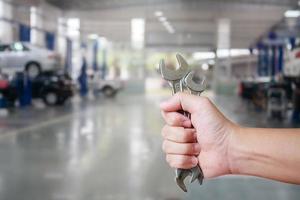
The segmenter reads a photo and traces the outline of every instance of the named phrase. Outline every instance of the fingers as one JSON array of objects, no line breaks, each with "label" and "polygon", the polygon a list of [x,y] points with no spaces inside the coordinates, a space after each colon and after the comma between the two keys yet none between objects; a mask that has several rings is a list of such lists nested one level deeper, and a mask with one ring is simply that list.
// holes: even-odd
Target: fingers
[{"label": "fingers", "polygon": [[196,166],[198,163],[198,159],[194,156],[180,155],[176,155],[168,154],[166,157],[166,159],[170,166],[174,168],[189,169]]},{"label": "fingers", "polygon": [[176,93],[176,94],[166,101],[162,102],[160,105],[161,109],[166,112],[174,112],[180,110],[188,111],[188,112],[192,113],[196,111],[203,106],[210,102],[206,97],[201,97],[185,93]]},{"label": "fingers", "polygon": [[198,143],[178,143],[166,140],[163,143],[162,147],[164,152],[167,154],[185,155],[195,155],[193,156],[199,155],[200,151],[200,147]]},{"label": "fingers", "polygon": [[167,124],[171,126],[184,127],[188,128],[191,127],[191,120],[187,117],[177,112],[166,112],[162,111],[162,115]]},{"label": "fingers", "polygon": [[178,143],[196,143],[197,141],[196,129],[185,129],[182,127],[174,127],[166,125],[165,125],[162,130],[162,134],[164,139],[167,140]]}]

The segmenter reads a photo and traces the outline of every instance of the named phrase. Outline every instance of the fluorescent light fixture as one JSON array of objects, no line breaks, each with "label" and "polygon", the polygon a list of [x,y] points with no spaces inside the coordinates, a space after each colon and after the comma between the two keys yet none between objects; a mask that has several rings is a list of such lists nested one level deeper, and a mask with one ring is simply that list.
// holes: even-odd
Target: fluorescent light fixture
[{"label": "fluorescent light fixture", "polygon": [[165,26],[169,26],[171,24],[167,21],[164,21],[161,23]]},{"label": "fluorescent light fixture", "polygon": [[145,28],[145,20],[142,18],[133,18],[131,21],[131,37],[132,47],[136,49],[142,49],[144,46]]},{"label": "fluorescent light fixture", "polygon": [[295,18],[300,17],[300,10],[287,10],[284,15],[285,15],[286,18]]},{"label": "fluorescent light fixture", "polygon": [[235,56],[241,56],[250,55],[250,50],[248,49],[231,49],[230,51],[230,55],[234,57]]},{"label": "fluorescent light fixture", "polygon": [[155,11],[154,15],[157,17],[159,17],[163,16],[163,12],[161,11]]},{"label": "fluorescent light fixture", "polygon": [[90,34],[89,33],[88,38],[93,40],[98,39],[98,35],[96,34]]},{"label": "fluorescent light fixture", "polygon": [[217,56],[220,58],[225,58],[230,56],[230,50],[228,49],[218,49],[217,52]]},{"label": "fluorescent light fixture", "polygon": [[246,56],[250,55],[250,53],[249,49],[218,49],[217,52],[218,57],[221,58],[226,58],[230,56],[234,57],[241,56]]},{"label": "fluorescent light fixture", "polygon": [[202,64],[201,68],[203,69],[201,70],[207,71],[209,69],[209,65],[207,63],[203,63],[205,64]]},{"label": "fluorescent light fixture", "polygon": [[80,26],[80,19],[78,18],[69,18],[67,21],[68,35],[71,37],[78,37],[80,34],[80,30],[79,32]]},{"label": "fluorescent light fixture", "polygon": [[197,52],[193,53],[193,58],[196,60],[201,60],[210,59],[214,59],[215,57],[215,53],[213,52]]},{"label": "fluorescent light fixture", "polygon": [[159,16],[159,21],[163,22],[167,20],[167,18],[162,16],[160,18]]}]

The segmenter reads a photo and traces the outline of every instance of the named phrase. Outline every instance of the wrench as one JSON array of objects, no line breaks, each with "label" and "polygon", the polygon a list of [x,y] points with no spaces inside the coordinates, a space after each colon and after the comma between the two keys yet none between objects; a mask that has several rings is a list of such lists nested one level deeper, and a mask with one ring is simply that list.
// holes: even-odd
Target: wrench
[{"label": "wrench", "polygon": [[[195,71],[192,71],[188,73],[188,74],[185,78],[185,86],[187,87],[191,94],[195,95],[200,96],[203,91],[205,90],[206,86],[205,77],[201,77],[201,78],[195,76]],[[193,176],[193,178],[198,179],[198,180],[201,186],[202,185],[204,177],[201,167],[199,165],[191,169],[191,171],[189,171],[189,174],[193,173],[197,168],[197,173],[195,176],[197,175],[197,177],[194,177],[194,173]],[[189,117],[190,118],[191,118],[190,114]],[[182,176],[186,176],[188,175],[184,175]],[[194,171],[193,170],[194,168]]]},{"label": "wrench", "polygon": [[[160,62],[160,71],[162,75],[163,78],[169,82],[172,88],[172,94],[174,94],[180,91],[181,93],[183,90],[183,81],[185,77],[188,73],[189,72],[189,68],[187,63],[183,57],[179,54],[177,54],[176,57],[180,67],[176,70],[172,70],[166,67],[163,59]],[[190,182],[192,182],[196,180],[202,173],[201,169],[197,166],[191,169],[176,169],[176,176],[175,180],[177,184],[183,191],[188,192],[184,183],[184,179],[188,176],[191,175],[192,177]],[[190,115],[186,112],[182,113],[187,117]]]},{"label": "wrench", "polygon": [[160,62],[160,66],[159,66],[162,77],[170,83],[172,90],[172,95],[173,95],[178,92],[182,92],[183,90],[183,81],[182,83],[183,78],[187,75],[189,71],[189,67],[187,63],[183,57],[179,54],[176,54],[176,57],[179,64],[179,68],[177,70],[173,70],[166,67],[163,59]]}]

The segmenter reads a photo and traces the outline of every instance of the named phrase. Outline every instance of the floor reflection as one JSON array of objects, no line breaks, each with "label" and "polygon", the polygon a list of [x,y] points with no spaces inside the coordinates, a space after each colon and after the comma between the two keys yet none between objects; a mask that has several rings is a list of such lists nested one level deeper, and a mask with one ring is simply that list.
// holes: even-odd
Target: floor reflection
[{"label": "floor reflection", "polygon": [[[39,199],[48,200],[70,199],[75,200],[118,199],[143,200],[160,199],[164,200],[189,199],[226,199],[230,200],[241,199],[270,199],[275,200],[284,199],[293,200],[299,199],[300,193],[300,188],[296,186],[247,177],[228,177],[207,181],[200,187],[196,184],[191,185],[189,194],[184,194],[179,190],[174,182],[174,171],[167,166],[161,148],[161,142],[160,130],[163,124],[158,107],[158,104],[162,97],[132,96],[122,96],[113,101],[103,99],[85,103],[78,101],[66,108],[52,108],[46,111],[26,110],[27,116],[26,123],[20,127],[12,125],[19,122],[25,116],[22,112],[5,119],[7,126],[3,131],[9,131],[0,138],[0,199],[29,200]],[[224,112],[239,123],[254,125],[262,122],[258,119],[264,118],[261,113],[249,113],[258,116],[250,119],[245,107],[239,100],[222,97],[218,97],[214,100]],[[224,106],[232,101],[236,101],[235,106]],[[242,107],[237,113],[236,105]]]}]

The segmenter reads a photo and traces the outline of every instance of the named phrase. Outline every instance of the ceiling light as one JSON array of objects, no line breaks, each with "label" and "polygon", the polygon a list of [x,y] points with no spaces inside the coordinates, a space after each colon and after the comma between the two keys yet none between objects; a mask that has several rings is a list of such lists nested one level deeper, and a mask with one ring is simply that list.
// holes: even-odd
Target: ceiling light
[{"label": "ceiling light", "polygon": [[296,18],[300,16],[300,11],[298,10],[287,10],[284,15],[285,15],[286,18]]},{"label": "ceiling light", "polygon": [[203,69],[201,70],[207,71],[209,69],[209,65],[207,63],[203,63],[205,64],[202,64],[201,68]]},{"label": "ceiling light", "polygon": [[193,58],[196,60],[209,59],[214,59],[215,57],[215,53],[213,52],[196,52],[193,54]]},{"label": "ceiling light", "polygon": [[88,37],[89,39],[94,40],[98,38],[98,35],[96,34],[89,34]]},{"label": "ceiling light", "polygon": [[160,18],[159,16],[159,21],[163,22],[167,20],[166,17],[161,16]]},{"label": "ceiling light", "polygon": [[164,26],[169,26],[170,25],[168,21],[164,21],[162,22]]},{"label": "ceiling light", "polygon": [[153,14],[157,17],[161,17],[163,15],[162,11],[157,11]]}]

